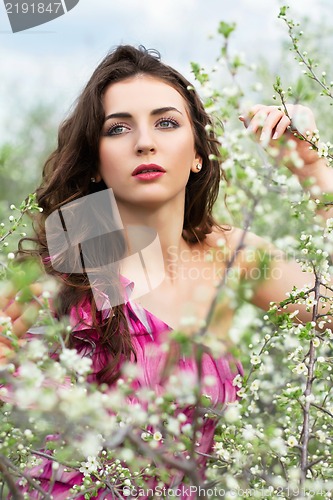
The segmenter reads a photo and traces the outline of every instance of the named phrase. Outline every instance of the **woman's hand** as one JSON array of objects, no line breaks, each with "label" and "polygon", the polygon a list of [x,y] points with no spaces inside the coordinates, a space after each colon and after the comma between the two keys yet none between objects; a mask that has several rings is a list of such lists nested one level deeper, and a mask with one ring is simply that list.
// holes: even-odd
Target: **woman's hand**
[{"label": "woman's hand", "polygon": [[40,307],[38,299],[42,292],[42,286],[37,283],[31,285],[25,290],[23,290],[18,293],[13,286],[9,284],[2,287],[0,294],[0,365],[6,364],[14,352],[10,336],[6,335],[8,327],[21,345],[25,342],[23,338],[30,327],[35,323]]},{"label": "woman's hand", "polygon": [[[279,151],[278,159],[283,159],[287,167],[298,176],[303,179],[310,177],[318,167],[326,165],[326,161],[318,156],[318,154],[314,149],[310,149],[311,144],[305,140],[295,137],[294,132],[296,131],[301,135],[310,139],[317,130],[315,119],[313,113],[310,108],[300,105],[287,104],[288,117],[281,106],[268,106],[259,104],[252,107],[248,113],[240,118],[249,131],[256,135],[265,148],[267,146],[277,147]],[[289,139],[293,143],[286,144]],[[285,141],[281,140],[283,137]]]}]

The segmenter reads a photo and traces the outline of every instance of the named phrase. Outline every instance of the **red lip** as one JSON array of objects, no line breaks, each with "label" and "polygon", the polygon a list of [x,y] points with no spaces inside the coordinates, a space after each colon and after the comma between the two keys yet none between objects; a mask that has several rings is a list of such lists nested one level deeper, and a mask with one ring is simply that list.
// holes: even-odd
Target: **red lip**
[{"label": "red lip", "polygon": [[135,168],[136,169],[132,172],[132,176],[138,175],[139,174],[147,170],[152,171],[165,172],[165,168],[164,170],[161,166],[154,164],[142,164]]}]

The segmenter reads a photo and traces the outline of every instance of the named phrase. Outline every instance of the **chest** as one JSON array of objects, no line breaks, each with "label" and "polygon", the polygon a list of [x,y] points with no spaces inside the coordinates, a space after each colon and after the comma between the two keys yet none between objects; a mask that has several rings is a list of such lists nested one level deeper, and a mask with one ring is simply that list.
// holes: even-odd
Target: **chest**
[{"label": "chest", "polygon": [[[177,276],[175,276],[173,281],[167,278],[157,287],[153,291],[134,300],[155,316],[162,320],[174,330],[180,329],[189,333],[197,331],[205,321],[217,291],[217,285],[222,275],[220,266],[219,271],[214,263],[205,263],[199,262],[191,266],[183,266],[179,267]],[[209,326],[209,330],[214,333],[217,337],[226,339],[233,315],[232,309],[226,296],[221,295]]]}]

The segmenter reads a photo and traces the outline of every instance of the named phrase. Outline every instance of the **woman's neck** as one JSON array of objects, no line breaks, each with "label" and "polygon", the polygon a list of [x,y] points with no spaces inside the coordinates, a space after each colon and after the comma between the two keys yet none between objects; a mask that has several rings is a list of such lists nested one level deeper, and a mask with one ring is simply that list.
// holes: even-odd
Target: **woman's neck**
[{"label": "woman's neck", "polygon": [[[148,271],[152,274],[158,275],[164,272],[164,279],[172,284],[175,282],[176,270],[176,266],[181,265],[182,261],[188,259],[190,245],[182,237],[184,213],[184,204],[166,203],[159,207],[134,207],[129,207],[117,201],[118,208],[125,231],[125,236],[128,248],[128,255],[132,255],[142,250],[142,256]],[[124,268],[126,268],[126,262]]]}]

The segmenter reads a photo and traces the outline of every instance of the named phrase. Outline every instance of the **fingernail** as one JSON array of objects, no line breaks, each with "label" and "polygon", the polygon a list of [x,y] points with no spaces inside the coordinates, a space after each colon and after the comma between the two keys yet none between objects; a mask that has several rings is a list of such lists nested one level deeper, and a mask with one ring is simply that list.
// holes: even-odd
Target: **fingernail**
[{"label": "fingernail", "polygon": [[260,137],[260,141],[263,147],[264,147],[268,146],[270,138],[269,134],[265,133],[262,133]]},{"label": "fingernail", "polygon": [[279,135],[276,131],[272,137],[273,140],[278,138],[279,136]]}]

